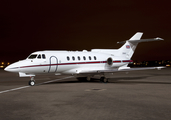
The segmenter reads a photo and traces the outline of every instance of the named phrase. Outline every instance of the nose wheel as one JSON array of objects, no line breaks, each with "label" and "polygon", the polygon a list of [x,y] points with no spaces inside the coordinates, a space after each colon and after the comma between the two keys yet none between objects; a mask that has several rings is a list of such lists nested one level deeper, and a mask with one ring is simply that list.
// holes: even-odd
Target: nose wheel
[{"label": "nose wheel", "polygon": [[29,85],[32,86],[36,85],[35,84],[34,76],[33,78],[32,76],[30,82],[29,80]]}]

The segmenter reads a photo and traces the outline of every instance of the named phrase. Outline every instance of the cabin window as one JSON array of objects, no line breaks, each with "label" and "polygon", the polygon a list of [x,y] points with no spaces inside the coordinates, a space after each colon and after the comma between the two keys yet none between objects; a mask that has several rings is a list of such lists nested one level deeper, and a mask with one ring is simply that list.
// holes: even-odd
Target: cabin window
[{"label": "cabin window", "polygon": [[75,60],[75,57],[73,55],[72,59]]},{"label": "cabin window", "polygon": [[80,57],[78,55],[78,60],[80,60]]},{"label": "cabin window", "polygon": [[97,60],[96,56],[94,56],[94,60]]},{"label": "cabin window", "polygon": [[45,59],[46,59],[46,58],[45,54],[42,54],[42,58]]},{"label": "cabin window", "polygon": [[83,56],[83,59],[86,60],[86,58],[87,57]]},{"label": "cabin window", "polygon": [[68,62],[70,59],[68,55],[67,58]]},{"label": "cabin window", "polygon": [[37,58],[40,59],[41,59],[41,55],[39,54]]},{"label": "cabin window", "polygon": [[91,60],[91,56],[89,56],[89,60]]},{"label": "cabin window", "polygon": [[33,54],[29,56],[28,59],[35,59],[37,56],[37,54]]}]

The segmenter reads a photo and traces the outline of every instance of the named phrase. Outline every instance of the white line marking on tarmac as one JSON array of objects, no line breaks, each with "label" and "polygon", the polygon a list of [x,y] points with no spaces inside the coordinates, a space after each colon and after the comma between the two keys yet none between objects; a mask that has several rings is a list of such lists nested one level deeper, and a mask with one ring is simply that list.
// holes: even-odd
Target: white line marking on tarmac
[{"label": "white line marking on tarmac", "polygon": [[0,95],[2,93],[13,91],[26,88],[31,87],[29,86],[25,86],[17,88],[16,88],[3,91],[0,91]]},{"label": "white line marking on tarmac", "polygon": [[[24,87],[20,87],[12,89],[1,91],[0,90],[0,94],[3,93],[9,92],[22,89],[27,88],[32,86],[22,86]],[[71,78],[75,76],[68,76],[70,77],[60,78],[62,79],[57,79],[45,82],[37,84],[35,85],[39,85],[53,82],[61,80]]]}]

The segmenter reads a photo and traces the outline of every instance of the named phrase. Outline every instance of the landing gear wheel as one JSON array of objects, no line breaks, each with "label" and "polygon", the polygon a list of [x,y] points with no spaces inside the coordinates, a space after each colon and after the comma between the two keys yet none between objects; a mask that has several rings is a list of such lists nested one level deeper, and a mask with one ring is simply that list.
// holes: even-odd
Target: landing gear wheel
[{"label": "landing gear wheel", "polygon": [[107,83],[108,82],[108,78],[102,77],[100,79],[101,82]]},{"label": "landing gear wheel", "polygon": [[31,80],[30,79],[29,84],[30,86],[34,86],[35,85],[35,81]]},{"label": "landing gear wheel", "polygon": [[108,82],[108,79],[106,78],[105,77],[103,82],[106,83]]},{"label": "landing gear wheel", "polygon": [[30,76],[31,80],[29,81],[29,85],[32,86],[36,85],[35,84],[35,81],[33,76]]},{"label": "landing gear wheel", "polygon": [[90,79],[92,78],[88,77],[85,79],[89,82],[92,80]]}]

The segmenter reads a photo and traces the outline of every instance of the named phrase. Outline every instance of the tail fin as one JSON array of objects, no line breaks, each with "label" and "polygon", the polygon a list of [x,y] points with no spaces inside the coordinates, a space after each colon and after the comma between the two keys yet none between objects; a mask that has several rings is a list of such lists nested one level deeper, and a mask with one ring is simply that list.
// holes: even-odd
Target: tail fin
[{"label": "tail fin", "polygon": [[143,34],[142,32],[137,32],[136,34],[129,39],[129,41],[134,40],[140,40]]},{"label": "tail fin", "polygon": [[[141,39],[141,38],[143,34],[142,32],[137,32],[135,35],[128,40],[124,42],[125,44],[118,50],[120,56],[127,57],[125,58],[131,59],[132,55],[133,55],[136,48],[138,44],[138,43],[142,42],[155,41],[164,40],[161,38],[147,39]],[[123,43],[123,42],[117,42],[119,43]]]}]

